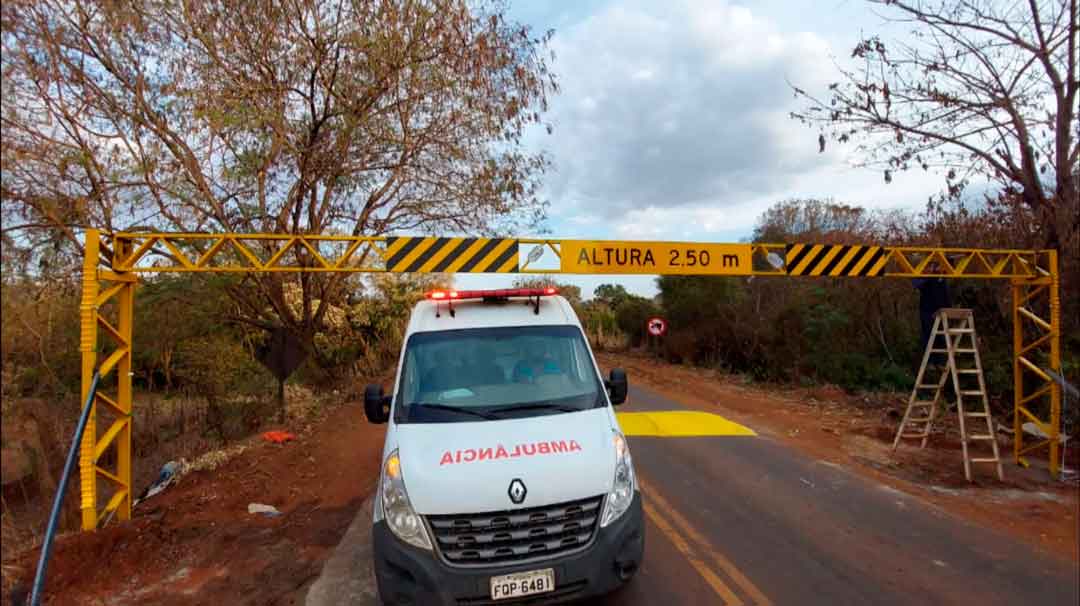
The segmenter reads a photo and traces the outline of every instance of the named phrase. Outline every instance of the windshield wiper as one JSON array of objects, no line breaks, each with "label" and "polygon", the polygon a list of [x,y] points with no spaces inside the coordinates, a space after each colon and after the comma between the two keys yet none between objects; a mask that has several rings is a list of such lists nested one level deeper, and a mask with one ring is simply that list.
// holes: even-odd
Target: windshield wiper
[{"label": "windshield wiper", "polygon": [[535,402],[501,407],[491,410],[495,413],[510,412],[529,410],[553,410],[561,412],[579,412],[584,410],[580,408],[548,402]]},{"label": "windshield wiper", "polygon": [[499,416],[486,411],[474,409],[467,407],[461,407],[444,404],[432,403],[416,402],[409,405],[430,409],[448,411],[475,416],[490,420],[497,420],[501,418]]}]

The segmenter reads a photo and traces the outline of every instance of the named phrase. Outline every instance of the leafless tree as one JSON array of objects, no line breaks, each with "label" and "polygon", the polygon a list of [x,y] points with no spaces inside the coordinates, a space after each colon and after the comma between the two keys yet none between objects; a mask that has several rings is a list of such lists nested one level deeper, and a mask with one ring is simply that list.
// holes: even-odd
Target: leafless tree
[{"label": "leafless tree", "polygon": [[[378,234],[441,229],[463,232],[504,230],[542,218],[545,206],[537,196],[537,182],[549,163],[544,155],[527,152],[520,142],[527,128],[540,122],[557,82],[547,66],[548,37],[506,20],[502,4],[456,0],[260,0],[237,2],[188,0],[101,2],[85,0],[13,0],[2,5],[3,132],[2,189],[5,244],[61,243],[78,253],[81,227],[119,231],[140,227],[174,231]],[[247,277],[234,294],[246,306],[245,320],[268,329],[282,325],[304,340],[316,333],[328,305],[341,297],[342,276],[301,276],[304,301],[298,313],[286,301],[281,275],[275,274]]]},{"label": "leafless tree", "polygon": [[[1036,244],[1055,247],[1064,239],[1075,241],[1080,151],[1077,117],[1078,65],[1078,31],[1077,0],[871,0],[882,6],[885,20],[911,25],[911,38],[905,41],[886,41],[876,35],[860,40],[851,53],[857,67],[840,68],[841,76],[822,97],[795,86],[795,92],[807,105],[791,116],[818,129],[840,143],[855,142],[863,164],[882,169],[888,182],[895,171],[911,169],[940,170],[946,174],[950,193],[955,194],[975,175],[986,176],[1004,186],[1005,193],[1020,197],[1043,229]],[[1062,239],[1058,225],[1070,231],[1073,237]]]}]

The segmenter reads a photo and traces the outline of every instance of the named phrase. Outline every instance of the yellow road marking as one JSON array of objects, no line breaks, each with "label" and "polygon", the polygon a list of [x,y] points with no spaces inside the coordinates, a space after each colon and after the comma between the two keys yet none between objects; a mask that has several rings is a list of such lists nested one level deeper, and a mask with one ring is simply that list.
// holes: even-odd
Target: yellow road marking
[{"label": "yellow road marking", "polygon": [[711,546],[711,542],[691,525],[688,520],[673,507],[654,489],[652,485],[644,480],[639,473],[637,479],[643,493],[667,518],[678,530],[701,548],[725,574],[734,581],[739,588],[750,597],[753,603],[759,606],[772,606],[772,602],[729,560]]},{"label": "yellow road marking", "polygon": [[725,605],[732,606],[741,606],[742,603],[720,577],[713,572],[706,563],[701,560],[683,537],[668,524],[667,520],[653,509],[650,503],[644,501],[643,505],[646,515],[665,535],[668,539],[687,560],[690,564],[723,600]]},{"label": "yellow road marking", "polygon": [[756,436],[755,432],[746,427],[715,414],[695,411],[664,411],[662,412],[623,412],[616,415],[620,426],[626,436],[636,436],[685,437],[696,436]]}]

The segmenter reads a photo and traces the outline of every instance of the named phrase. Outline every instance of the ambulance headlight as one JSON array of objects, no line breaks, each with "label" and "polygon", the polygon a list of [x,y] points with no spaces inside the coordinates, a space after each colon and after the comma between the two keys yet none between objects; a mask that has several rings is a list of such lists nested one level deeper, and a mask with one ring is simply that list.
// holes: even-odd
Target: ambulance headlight
[{"label": "ambulance headlight", "polygon": [[422,520],[411,505],[404,482],[398,450],[394,450],[387,459],[383,468],[381,492],[381,501],[384,518],[393,534],[403,541],[417,547],[430,550],[432,546]]},{"label": "ambulance headlight", "polygon": [[634,497],[634,476],[631,457],[628,445],[624,437],[616,432],[614,436],[614,446],[616,454],[616,461],[613,485],[605,501],[605,508],[601,523],[602,528],[617,519],[629,509]]}]

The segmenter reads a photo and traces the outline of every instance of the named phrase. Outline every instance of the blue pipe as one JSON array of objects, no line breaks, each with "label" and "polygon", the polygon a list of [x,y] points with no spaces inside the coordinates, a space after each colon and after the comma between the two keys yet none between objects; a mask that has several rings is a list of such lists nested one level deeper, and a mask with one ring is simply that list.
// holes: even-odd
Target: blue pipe
[{"label": "blue pipe", "polygon": [[74,438],[66,460],[63,472],[53,504],[44,539],[34,580],[30,602],[31,606],[39,606],[45,579],[48,562],[68,482],[73,471],[82,438],[95,397],[100,376],[95,371],[86,401],[76,428]]}]

